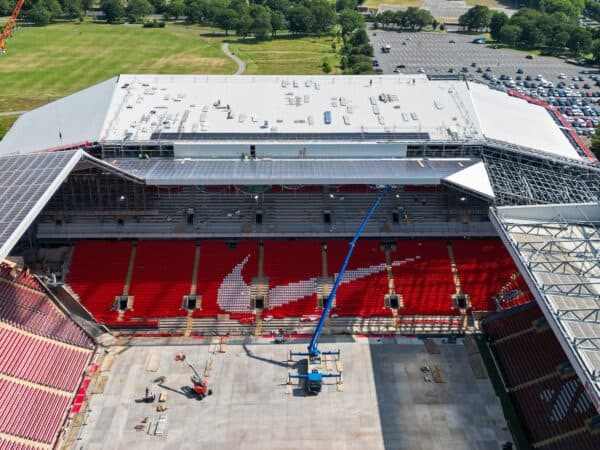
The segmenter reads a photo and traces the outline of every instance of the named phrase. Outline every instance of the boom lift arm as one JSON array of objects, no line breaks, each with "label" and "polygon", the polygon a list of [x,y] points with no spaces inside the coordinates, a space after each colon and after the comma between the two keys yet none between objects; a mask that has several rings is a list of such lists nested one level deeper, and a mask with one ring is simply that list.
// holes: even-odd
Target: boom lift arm
[{"label": "boom lift arm", "polygon": [[4,28],[0,37],[0,54],[4,53],[5,49],[5,41],[10,37],[13,30],[16,24],[16,20],[20,12],[24,2],[24,0],[18,0],[17,4],[13,10],[12,14]]},{"label": "boom lift arm", "polygon": [[338,289],[341,283],[348,264],[353,252],[355,246],[363,231],[383,199],[390,189],[391,185],[385,185],[383,190],[363,220],[355,235],[349,245],[349,249],[326,303],[317,326],[311,338],[308,348],[308,352],[290,352],[290,356],[308,356],[308,373],[304,374],[289,374],[290,378],[303,378],[307,380],[307,390],[312,394],[317,394],[320,390],[321,382],[323,377],[340,377],[340,374],[334,373],[320,373],[320,363],[321,355],[327,355],[331,354],[339,356],[339,350],[334,352],[321,352],[318,348],[319,339],[328,316]]}]

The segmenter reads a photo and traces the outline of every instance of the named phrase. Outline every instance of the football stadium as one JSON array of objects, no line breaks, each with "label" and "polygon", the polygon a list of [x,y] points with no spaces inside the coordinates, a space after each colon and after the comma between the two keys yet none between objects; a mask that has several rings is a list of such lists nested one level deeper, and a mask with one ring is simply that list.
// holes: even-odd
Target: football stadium
[{"label": "football stadium", "polygon": [[453,75],[287,76],[125,75],[115,77],[21,115],[0,144],[0,283],[0,449],[264,448],[283,449],[600,449],[600,169],[594,157],[553,106],[511,91],[503,93]]}]

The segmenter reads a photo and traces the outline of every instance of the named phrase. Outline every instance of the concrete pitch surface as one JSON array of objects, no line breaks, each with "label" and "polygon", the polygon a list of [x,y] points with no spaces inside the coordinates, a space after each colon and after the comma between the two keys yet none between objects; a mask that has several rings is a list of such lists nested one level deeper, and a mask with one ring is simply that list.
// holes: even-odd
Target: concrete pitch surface
[{"label": "concrete pitch surface", "polygon": [[[115,357],[104,393],[92,396],[89,415],[74,449],[339,449],[498,449],[510,438],[499,402],[488,380],[476,380],[472,372],[464,346],[440,343],[440,355],[429,355],[421,342],[415,339],[361,340],[355,343],[323,344],[322,349],[340,349],[345,373],[343,391],[339,393],[332,378],[319,397],[306,397],[302,386],[295,386],[286,395],[287,353],[289,349],[304,350],[305,344],[284,345],[262,344],[229,346],[227,353],[209,354],[208,345],[186,346],[148,346],[130,347]],[[209,383],[215,394],[201,401],[189,398],[180,391],[190,384],[191,370],[184,364],[173,359],[180,350],[202,375],[208,359],[213,360]],[[163,413],[167,416],[166,435],[154,436],[134,429],[146,416],[151,423]],[[151,405],[135,401],[143,397],[146,385],[157,394],[167,391],[166,412],[156,413],[157,402]],[[435,364],[442,367],[447,383],[439,384],[425,381],[420,367]],[[159,359],[158,372],[150,372],[145,369],[148,358]],[[163,389],[152,381],[160,376],[167,376]]]}]

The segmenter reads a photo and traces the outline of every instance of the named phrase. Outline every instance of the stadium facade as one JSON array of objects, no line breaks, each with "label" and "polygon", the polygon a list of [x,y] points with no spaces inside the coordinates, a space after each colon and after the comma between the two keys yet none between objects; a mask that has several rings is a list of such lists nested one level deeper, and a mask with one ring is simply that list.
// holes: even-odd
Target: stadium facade
[{"label": "stadium facade", "polygon": [[83,239],[232,239],[305,238],[331,239],[351,236],[384,184],[393,188],[367,228],[364,236],[381,238],[450,237],[501,237],[596,406],[600,410],[600,349],[598,239],[600,172],[595,160],[549,108],[457,78],[397,75],[372,77],[286,76],[229,77],[217,76],[121,75],[22,115],[0,144],[0,260],[16,248]]}]

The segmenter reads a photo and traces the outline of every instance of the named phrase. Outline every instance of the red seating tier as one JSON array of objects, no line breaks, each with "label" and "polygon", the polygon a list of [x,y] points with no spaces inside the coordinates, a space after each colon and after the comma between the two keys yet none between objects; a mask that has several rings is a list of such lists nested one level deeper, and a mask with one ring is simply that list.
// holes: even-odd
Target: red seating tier
[{"label": "red seating tier", "polygon": [[499,343],[491,346],[502,368],[509,386],[517,386],[530,380],[536,379],[554,371],[560,365],[567,362],[567,357],[550,329],[542,332],[538,332],[534,330]]},{"label": "red seating tier", "polygon": [[69,318],[64,315],[55,307],[47,296],[40,292],[34,291],[19,284],[7,281],[0,275],[0,320],[19,328],[25,329],[38,334],[87,348],[93,348],[92,340],[84,331]]},{"label": "red seating tier", "polygon": [[470,295],[471,303],[474,310],[496,310],[492,297],[500,292],[501,288],[506,284],[517,271],[515,264],[500,240],[485,240],[468,240],[452,241],[455,260],[463,292]]},{"label": "red seating tier", "polygon": [[[299,286],[297,282],[307,282],[312,279],[316,279],[322,275],[321,242],[312,240],[308,241],[264,241],[264,259],[263,266],[264,276],[269,278],[269,285],[271,289],[278,287],[284,288],[286,285],[289,289],[285,295],[278,293],[274,294],[269,307],[263,314],[276,317],[295,317],[317,313],[317,296],[315,291],[309,295],[301,295],[307,291],[303,286]],[[287,302],[281,305],[281,300]]]},{"label": "red seating tier", "polygon": [[5,433],[49,444],[53,442],[59,431],[71,400],[71,395],[64,395],[28,386],[5,379],[0,379],[0,412],[0,433]]},{"label": "red seating tier", "polygon": [[596,414],[594,409],[580,381],[575,377],[566,380],[556,377],[533,385],[527,388],[516,391],[511,394],[517,408],[523,417],[530,432],[532,442],[543,440],[583,426],[586,420]]},{"label": "red seating tier", "polygon": [[[176,316],[186,314],[181,308],[182,297],[191,288],[190,269],[193,265],[194,243],[177,241],[143,242],[139,244],[130,292],[135,297],[134,311],[125,313],[125,324],[132,319]],[[397,242],[397,250],[391,253],[396,292],[403,296],[404,308],[399,311],[401,315],[457,315],[461,312],[453,307],[451,297],[456,292],[446,240],[402,240]],[[202,309],[194,312],[195,317],[214,316],[220,313],[250,315],[250,289],[252,278],[258,276],[258,241],[240,241],[235,248],[229,248],[223,241],[201,241],[197,293],[202,295]],[[109,243],[93,241],[77,243],[68,280],[85,305],[101,321],[114,323],[118,314],[113,309],[115,296],[123,291],[132,243]],[[289,285],[289,292],[270,292],[274,295],[290,296],[293,301],[286,303],[284,299],[271,303],[264,314],[275,316],[298,316],[316,313],[316,295],[312,286],[293,284],[300,281],[316,280],[322,273],[319,241],[264,241],[264,276],[269,278],[270,288]],[[346,277],[353,279],[340,285],[334,314],[365,317],[391,314],[390,310],[384,308],[384,296],[389,290],[384,253],[380,249],[380,240],[358,240]],[[475,309],[491,309],[493,305],[489,298],[500,291],[515,269],[500,241],[456,241],[457,263],[464,290],[470,294]],[[339,270],[348,250],[348,241],[327,241],[328,272],[330,277]],[[247,256],[247,261],[239,274],[234,272]],[[219,290],[223,301],[223,306],[218,305]],[[499,252],[504,255],[496,262]]]},{"label": "red seating tier", "polygon": [[235,248],[231,248],[221,241],[202,241],[201,245],[200,258],[198,272],[197,293],[202,295],[202,309],[194,312],[194,317],[201,316],[214,316],[221,313],[248,313],[249,298],[238,296],[237,303],[227,310],[218,305],[217,301],[219,289],[223,284],[226,276],[232,273],[235,266],[243,262],[245,258],[249,257],[241,272],[243,280],[250,287],[252,279],[258,273],[258,241],[239,241]]},{"label": "red seating tier", "polygon": [[562,439],[544,446],[540,449],[547,450],[563,450],[567,449],[586,450],[596,450],[600,448],[600,434],[592,434],[586,431],[586,432]]},{"label": "red seating tier", "polygon": [[[384,308],[384,296],[389,292],[387,273],[385,269],[385,254],[380,248],[380,240],[362,240],[357,242],[344,277],[336,295],[336,307],[332,312],[342,316],[359,316],[363,317],[391,315],[391,310]],[[349,241],[336,240],[327,242],[328,271],[331,276],[338,273],[349,248]]]},{"label": "red seating tier", "polygon": [[525,309],[520,310],[508,315],[505,315],[488,322],[484,325],[484,329],[490,337],[492,341],[515,333],[533,326],[533,322],[537,319],[543,317],[542,313],[537,304],[531,304],[531,306],[524,307]]},{"label": "red seating tier", "polygon": [[425,240],[421,241],[401,240],[397,242],[397,250],[391,254],[392,260],[400,264],[392,267],[396,292],[403,295],[404,309],[400,310],[398,314],[407,315],[450,315],[459,314],[459,310],[452,307],[452,295],[456,293],[446,241],[438,240]]},{"label": "red seating tier", "polygon": [[0,437],[0,450],[39,450],[45,448],[45,447],[35,445],[31,445],[4,439]]},{"label": "red seating tier", "polygon": [[74,391],[78,383],[91,355],[90,351],[78,350],[38,339],[15,330],[0,327],[0,346],[3,350],[0,356],[0,373],[19,378],[35,383],[68,391]]},{"label": "red seating tier", "polygon": [[195,241],[140,241],[137,246],[129,294],[134,296],[133,311],[126,311],[126,317],[148,318],[186,315],[186,310],[182,310],[183,296],[190,293],[193,276]]},{"label": "red seating tier", "polygon": [[76,294],[80,297],[82,304],[101,322],[117,318],[118,313],[113,310],[116,295],[122,295],[127,275],[131,251],[132,242],[91,241],[79,241],[75,244],[67,280]]}]

